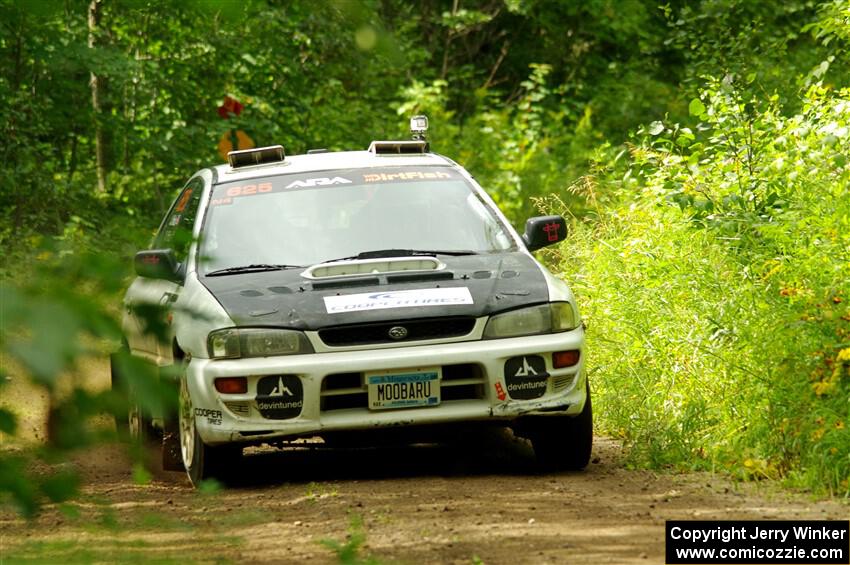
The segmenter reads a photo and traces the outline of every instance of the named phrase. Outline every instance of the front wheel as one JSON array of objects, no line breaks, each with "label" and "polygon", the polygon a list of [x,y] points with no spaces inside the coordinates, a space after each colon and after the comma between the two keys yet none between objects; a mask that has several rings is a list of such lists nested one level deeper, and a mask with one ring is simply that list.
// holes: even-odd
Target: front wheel
[{"label": "front wheel", "polygon": [[543,468],[553,470],[580,470],[585,468],[590,461],[593,437],[592,424],[592,406],[589,383],[586,386],[587,398],[582,412],[576,416],[541,417],[535,422],[529,434],[538,462]]},{"label": "front wheel", "polygon": [[196,428],[194,411],[185,376],[181,379],[179,401],[179,415],[178,420],[180,439],[180,446],[183,464],[193,485],[197,487],[203,481],[210,479],[216,479],[221,480],[230,466],[235,464],[241,455],[241,447],[235,446],[223,446],[217,447],[206,445],[201,438]]}]

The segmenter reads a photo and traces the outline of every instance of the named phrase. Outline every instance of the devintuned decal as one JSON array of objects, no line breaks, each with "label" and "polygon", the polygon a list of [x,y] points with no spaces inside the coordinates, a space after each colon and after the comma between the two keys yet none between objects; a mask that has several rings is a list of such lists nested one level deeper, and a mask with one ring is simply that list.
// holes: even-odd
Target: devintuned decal
[{"label": "devintuned decal", "polygon": [[505,364],[505,380],[508,394],[515,399],[532,399],[540,397],[545,393],[549,376],[546,370],[545,360],[540,355],[527,355],[508,359]]},{"label": "devintuned decal", "polygon": [[473,304],[473,300],[468,288],[462,287],[458,288],[439,288],[356,294],[324,297],[325,308],[329,314],[383,309],[413,307],[447,306]]},{"label": "devintuned decal", "polygon": [[288,419],[297,417],[301,412],[303,405],[303,388],[301,380],[295,375],[275,375],[261,378],[257,384],[256,406],[262,417],[269,419]]}]

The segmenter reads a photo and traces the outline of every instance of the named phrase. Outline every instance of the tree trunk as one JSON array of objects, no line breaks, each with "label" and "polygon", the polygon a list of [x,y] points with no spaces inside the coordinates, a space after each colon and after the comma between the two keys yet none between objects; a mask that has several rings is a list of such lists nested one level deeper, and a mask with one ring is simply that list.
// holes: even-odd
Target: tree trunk
[{"label": "tree trunk", "polygon": [[[102,121],[102,102],[104,86],[100,77],[92,71],[90,77],[90,83],[92,94],[92,105],[95,124],[95,147],[96,155],[97,187],[98,193],[105,193],[107,189],[106,148],[106,144]],[[91,0],[88,10],[88,45],[90,49],[95,48],[100,24],[102,0]]]}]

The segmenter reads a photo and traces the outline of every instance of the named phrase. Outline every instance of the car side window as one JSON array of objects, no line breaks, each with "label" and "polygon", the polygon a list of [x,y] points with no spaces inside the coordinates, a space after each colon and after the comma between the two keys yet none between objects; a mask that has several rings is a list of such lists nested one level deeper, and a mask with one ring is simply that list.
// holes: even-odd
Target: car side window
[{"label": "car side window", "polygon": [[160,249],[169,248],[173,250],[176,260],[181,263],[185,261],[192,241],[192,231],[197,214],[201,195],[203,191],[203,180],[197,177],[189,183],[179,195],[165,219],[156,238],[154,247]]}]

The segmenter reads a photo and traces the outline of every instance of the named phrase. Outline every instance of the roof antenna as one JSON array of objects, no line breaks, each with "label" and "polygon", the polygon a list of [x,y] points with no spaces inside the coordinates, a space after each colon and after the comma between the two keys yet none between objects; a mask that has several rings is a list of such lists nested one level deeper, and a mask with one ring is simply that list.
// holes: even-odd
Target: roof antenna
[{"label": "roof antenna", "polygon": [[414,141],[424,141],[426,144],[425,150],[427,153],[430,149],[430,145],[427,140],[426,135],[428,130],[429,124],[427,116],[423,115],[415,115],[410,120],[410,132]]}]

